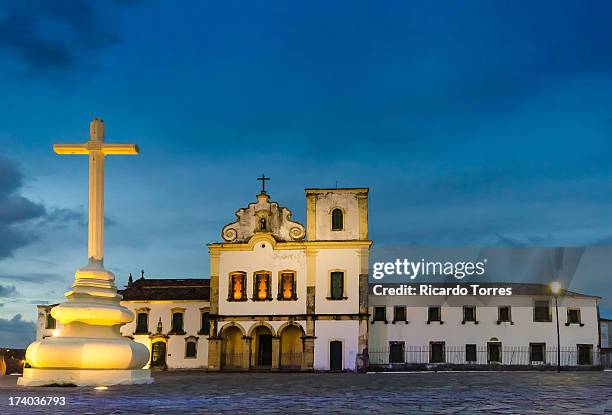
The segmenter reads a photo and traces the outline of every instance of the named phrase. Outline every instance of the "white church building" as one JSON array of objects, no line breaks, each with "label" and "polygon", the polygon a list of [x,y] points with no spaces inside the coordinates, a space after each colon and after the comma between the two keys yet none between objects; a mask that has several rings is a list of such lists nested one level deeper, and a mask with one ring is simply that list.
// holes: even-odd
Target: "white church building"
[{"label": "white church building", "polygon": [[[514,287],[514,295],[498,297],[375,296],[368,283],[368,260],[372,242],[368,237],[368,188],[306,188],[306,227],[292,220],[290,210],[271,200],[264,188],[254,202],[236,212],[236,220],[221,229],[222,242],[209,244],[210,279],[158,279],[141,277],[133,281],[131,277],[125,289],[119,292],[123,297],[122,304],[134,312],[136,320],[121,327],[121,333],[147,346],[152,353],[148,366],[155,368],[243,371],[256,370],[333,371],[396,370],[462,365],[553,366],[557,361],[556,311],[552,297],[546,286],[537,284],[495,284]],[[558,302],[562,366],[597,367],[599,348],[598,297],[563,291]],[[39,305],[37,337],[53,336],[63,328],[50,315],[51,305]]]}]

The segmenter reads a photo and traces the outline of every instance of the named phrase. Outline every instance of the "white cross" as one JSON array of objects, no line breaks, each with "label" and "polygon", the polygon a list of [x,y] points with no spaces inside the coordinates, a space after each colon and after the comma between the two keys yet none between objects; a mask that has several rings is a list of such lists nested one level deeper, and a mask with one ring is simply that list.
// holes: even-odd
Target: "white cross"
[{"label": "white cross", "polygon": [[135,155],[139,152],[137,144],[104,144],[104,122],[98,118],[94,118],[90,124],[90,140],[83,144],[54,144],[54,151],[58,154],[89,154],[89,212],[88,235],[88,258],[102,262],[104,256],[104,155]]}]

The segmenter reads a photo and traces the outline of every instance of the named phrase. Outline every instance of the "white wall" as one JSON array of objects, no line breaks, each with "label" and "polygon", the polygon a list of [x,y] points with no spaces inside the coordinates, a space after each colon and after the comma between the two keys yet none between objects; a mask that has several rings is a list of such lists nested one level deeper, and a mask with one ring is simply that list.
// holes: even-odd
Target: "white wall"
[{"label": "white wall", "polygon": [[[547,347],[556,347],[557,343],[554,300],[550,299],[553,322],[533,322],[533,299],[546,299],[546,297],[516,296],[483,298],[470,296],[449,298],[437,297],[376,296],[370,295],[369,349],[387,349],[389,341],[404,341],[406,346],[428,346],[430,341],[445,341],[447,346],[463,346],[468,343],[484,347],[491,338],[495,337],[502,343],[502,347],[529,346],[529,343],[546,343]],[[591,298],[578,298],[564,297],[559,300],[559,312],[561,347],[574,347],[578,344],[592,344],[595,351],[598,345],[598,325],[596,300]],[[567,306],[572,307],[580,307],[583,326],[573,324],[565,327]],[[427,323],[428,305],[441,305],[443,325],[437,322]],[[392,325],[393,315],[393,305],[409,305],[405,314],[409,324],[398,322]],[[502,305],[510,305],[513,324],[507,323],[496,324],[498,317],[498,308]],[[463,319],[463,305],[475,305],[478,324],[472,322],[460,323]],[[387,305],[387,324],[380,322],[372,323],[374,306]]]},{"label": "white wall", "polygon": [[[171,330],[172,308],[185,308],[183,325],[186,335],[170,335],[167,341],[167,354],[166,361],[169,368],[203,368],[208,366],[208,334],[198,334],[201,328],[201,308],[209,308],[210,303],[206,301],[177,301],[124,301],[120,303],[135,313],[135,320],[121,327],[121,333],[125,336],[133,336],[134,340],[146,345],[150,351],[151,347],[149,336],[145,335],[134,335],[136,324],[136,309],[146,307],[150,309],[149,313],[148,328],[150,333],[156,333],[158,322],[161,316],[163,329],[161,333],[166,334]],[[197,353],[196,358],[185,358],[186,338],[191,336],[197,337]]]},{"label": "white wall", "polygon": [[[298,314],[304,314],[306,309],[306,258],[304,250],[274,250],[269,242],[258,242],[252,251],[221,251],[219,267],[219,313],[223,315]],[[271,271],[272,281],[271,285],[272,295],[272,301],[252,301],[253,293],[253,276],[255,271]],[[283,270],[291,270],[296,271],[296,285],[297,301],[278,301],[278,273]],[[236,271],[246,272],[247,290],[247,301],[227,301],[229,286],[229,274]]]},{"label": "white wall", "polygon": [[[358,201],[355,193],[341,192],[329,192],[316,194],[316,240],[355,240],[359,239],[359,216]],[[344,229],[340,231],[331,231],[331,211],[337,207],[341,208],[344,212]]]},{"label": "white wall", "polygon": [[349,370],[351,371],[356,369],[356,358],[358,351],[359,321],[350,320],[320,320],[316,322],[315,341],[314,370],[329,370],[330,359],[329,352],[329,343],[334,340],[339,340],[343,342],[343,370]]},{"label": "white wall", "polygon": [[[316,313],[321,313],[350,314],[359,312],[359,283],[360,261],[357,249],[320,249],[316,257],[316,284],[315,309]],[[329,300],[326,298],[330,296],[330,270],[341,270],[345,272],[345,295],[348,300]]]}]

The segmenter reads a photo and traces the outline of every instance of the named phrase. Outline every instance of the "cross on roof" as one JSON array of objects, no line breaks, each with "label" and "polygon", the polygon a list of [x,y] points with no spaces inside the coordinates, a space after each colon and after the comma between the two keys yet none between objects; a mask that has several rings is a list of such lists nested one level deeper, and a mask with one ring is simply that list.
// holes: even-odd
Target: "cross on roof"
[{"label": "cross on roof", "polygon": [[262,174],[262,176],[256,179],[262,181],[262,189],[261,193],[266,193],[265,190],[265,182],[266,180],[270,180],[270,178],[266,177],[265,174]]}]

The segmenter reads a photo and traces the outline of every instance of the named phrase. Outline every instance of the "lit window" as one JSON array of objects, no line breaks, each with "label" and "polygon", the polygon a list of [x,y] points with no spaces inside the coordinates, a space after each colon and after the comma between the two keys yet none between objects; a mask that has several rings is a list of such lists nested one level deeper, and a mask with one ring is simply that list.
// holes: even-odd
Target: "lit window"
[{"label": "lit window", "polygon": [[343,213],[341,209],[337,208],[336,208],[332,210],[332,230],[335,231],[339,230],[343,230]]},{"label": "lit window", "polygon": [[258,300],[262,300],[271,299],[270,274],[268,273],[255,273],[255,280],[254,299]]},{"label": "lit window", "polygon": [[287,272],[285,273],[281,273],[280,282],[280,294],[279,299],[286,300],[292,300],[296,299],[295,280],[295,274],[292,272]]},{"label": "lit window", "polygon": [[246,274],[242,272],[238,272],[230,274],[230,283],[228,299],[230,301],[237,301],[246,300]]}]

